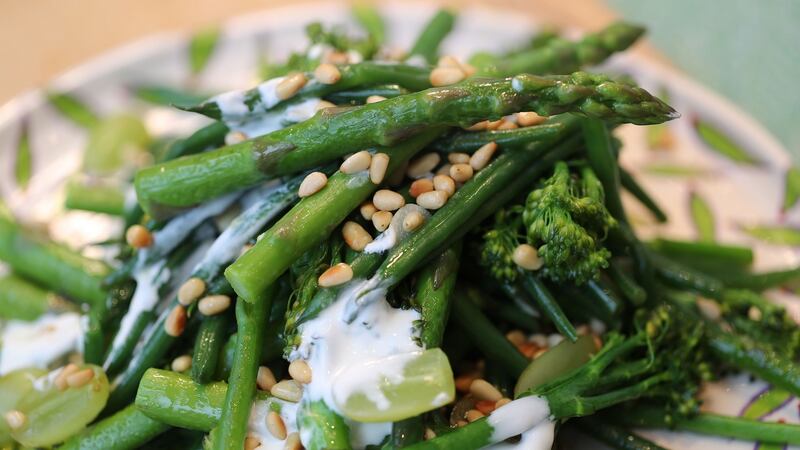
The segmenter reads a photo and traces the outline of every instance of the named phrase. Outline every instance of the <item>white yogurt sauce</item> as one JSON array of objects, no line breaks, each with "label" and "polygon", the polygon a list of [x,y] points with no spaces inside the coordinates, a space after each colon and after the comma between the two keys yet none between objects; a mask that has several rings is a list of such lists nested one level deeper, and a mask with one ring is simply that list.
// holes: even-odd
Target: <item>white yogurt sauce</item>
[{"label": "white yogurt sauce", "polygon": [[540,423],[531,429],[522,433],[520,442],[514,443],[509,443],[503,442],[486,447],[487,449],[496,450],[551,450],[555,434],[555,422],[548,420]]},{"label": "white yogurt sauce", "polygon": [[260,445],[254,450],[283,450],[286,442],[275,437],[268,429],[266,423],[266,417],[269,412],[273,410],[273,404],[278,405],[278,411],[285,424],[287,435],[297,431],[296,418],[298,404],[284,401],[275,398],[271,398],[267,400],[256,400],[253,404],[248,422],[248,437],[252,437],[260,440]]},{"label": "white yogurt sauce", "polygon": [[388,228],[364,248],[364,253],[382,253],[394,247],[399,242],[406,238],[411,233],[403,229],[403,222],[409,213],[414,212],[418,212],[423,215],[426,221],[430,217],[430,213],[425,209],[415,204],[407,204],[398,210],[393,216]]},{"label": "white yogurt sauce", "polygon": [[33,322],[12,320],[7,322],[2,335],[2,348],[0,352],[0,375],[21,368],[36,367],[44,369],[53,362],[80,348],[82,336],[80,314],[70,312],[57,315],[46,314]]},{"label": "white yogurt sauce", "polygon": [[[404,363],[408,360],[400,356],[393,364],[368,364],[399,355],[415,354],[423,350],[415,343],[413,323],[421,317],[416,310],[403,310],[392,308],[385,299],[385,290],[375,294],[380,298],[363,306],[354,320],[348,323],[342,319],[346,308],[370,281],[353,281],[348,288],[344,289],[335,302],[316,317],[300,326],[301,346],[293,352],[290,359],[306,359],[313,372],[312,381],[304,388],[304,401],[322,400],[334,410],[338,410],[338,404],[354,393],[361,392],[380,401],[383,395],[375,381],[385,377],[390,378],[402,377]],[[351,440],[355,448],[361,448],[369,444],[378,444],[391,430],[391,423],[364,424],[350,421]],[[365,367],[365,363],[369,369],[355,372],[346,370],[356,365]]]},{"label": "white yogurt sauce", "polygon": [[[491,438],[491,442],[501,442],[511,437],[524,433],[537,427],[541,424],[551,423],[549,406],[546,399],[536,396],[528,396],[513,401],[495,410],[488,417],[487,422],[494,430]],[[552,432],[549,444],[544,447],[530,447],[549,449],[552,445]],[[539,432],[536,436],[547,436],[546,430]]]}]

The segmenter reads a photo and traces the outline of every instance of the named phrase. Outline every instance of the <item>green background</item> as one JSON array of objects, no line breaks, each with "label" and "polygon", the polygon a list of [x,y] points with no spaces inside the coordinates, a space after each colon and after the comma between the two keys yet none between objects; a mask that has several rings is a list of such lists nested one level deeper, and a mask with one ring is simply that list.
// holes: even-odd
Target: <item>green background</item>
[{"label": "green background", "polygon": [[778,138],[791,153],[796,162],[800,162],[800,0],[699,0],[646,1],[636,0],[608,0],[609,4],[628,19],[648,26],[650,40],[679,67],[714,90],[730,99],[757,119]]}]

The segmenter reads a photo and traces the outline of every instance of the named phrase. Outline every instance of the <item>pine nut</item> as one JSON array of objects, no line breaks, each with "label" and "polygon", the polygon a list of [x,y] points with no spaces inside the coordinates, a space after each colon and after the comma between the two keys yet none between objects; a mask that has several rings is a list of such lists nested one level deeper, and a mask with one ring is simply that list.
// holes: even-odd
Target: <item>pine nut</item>
[{"label": "pine nut", "polygon": [[443,55],[438,59],[437,63],[437,67],[444,68],[461,68],[461,64],[457,58],[451,55]]},{"label": "pine nut", "polygon": [[526,270],[534,271],[540,269],[544,263],[539,256],[536,248],[528,244],[521,244],[516,247],[512,255],[512,261],[520,267]]},{"label": "pine nut", "polygon": [[351,280],[353,276],[352,268],[347,263],[338,263],[328,269],[319,276],[318,283],[320,287],[330,287],[339,285],[347,282]]},{"label": "pine nut", "polygon": [[226,134],[224,140],[226,146],[234,145],[242,142],[248,139],[248,136],[244,133],[240,131],[231,131]]},{"label": "pine nut", "polygon": [[697,307],[701,314],[710,320],[715,321],[720,318],[722,313],[719,304],[715,301],[710,299],[702,298],[698,298],[696,302]]},{"label": "pine nut", "polygon": [[367,104],[377,103],[385,100],[388,98],[378,95],[369,95],[366,100],[366,104]]},{"label": "pine nut", "polygon": [[289,434],[286,441],[284,446],[284,450],[302,450],[303,448],[301,441],[300,436],[297,432],[292,432],[294,433]]},{"label": "pine nut", "polygon": [[469,127],[465,128],[465,130],[470,131],[485,131],[489,125],[489,121],[485,120],[476,123]]},{"label": "pine nut", "polygon": [[341,78],[341,74],[339,70],[335,65],[328,63],[322,63],[315,69],[314,74],[315,79],[320,83],[328,85],[334,84],[338,82]]},{"label": "pine nut", "polygon": [[178,337],[183,333],[186,324],[187,316],[185,308],[181,305],[176,305],[169,314],[164,324],[165,332],[172,337]]},{"label": "pine nut", "polygon": [[372,220],[373,215],[378,211],[377,209],[371,201],[365,201],[360,207],[360,213],[362,217],[366,220]]},{"label": "pine nut", "polygon": [[472,167],[468,164],[456,164],[450,167],[450,176],[454,181],[462,183],[467,181],[472,177],[474,172]]},{"label": "pine nut", "polygon": [[393,216],[392,212],[386,211],[378,211],[372,216],[372,220],[373,224],[377,231],[382,232],[386,230],[390,224]]},{"label": "pine nut", "polygon": [[316,193],[325,187],[327,183],[327,176],[321,172],[312,172],[304,178],[298,190],[298,196],[302,198],[310,196]]},{"label": "pine nut", "polygon": [[455,152],[448,154],[448,161],[452,164],[469,163],[470,159],[470,155],[466,153]]},{"label": "pine nut", "polygon": [[507,340],[516,346],[519,346],[527,341],[525,334],[520,330],[513,330],[508,332],[505,336]]},{"label": "pine nut", "polygon": [[516,114],[517,124],[522,127],[534,126],[542,123],[546,121],[548,117],[541,116],[534,112],[520,112]]},{"label": "pine nut", "polygon": [[440,208],[445,205],[448,199],[448,194],[443,191],[431,191],[422,194],[417,197],[416,201],[418,205],[426,209],[435,210]]},{"label": "pine nut", "polygon": [[348,55],[344,52],[335,51],[328,53],[325,57],[325,62],[333,64],[346,64],[349,62]]},{"label": "pine nut", "polygon": [[496,401],[495,405],[495,409],[498,409],[507,404],[511,402],[511,399],[505,397],[498,400]]},{"label": "pine nut", "polygon": [[267,428],[272,435],[279,440],[283,440],[287,438],[287,432],[285,424],[283,420],[280,415],[274,411],[270,411],[266,417],[266,424]]},{"label": "pine nut", "polygon": [[485,400],[496,401],[504,397],[501,392],[494,386],[483,379],[478,378],[472,381],[469,390],[472,395],[479,400]]},{"label": "pine nut", "polygon": [[329,108],[337,107],[334,103],[328,101],[322,100],[320,100],[317,105],[315,109],[317,111]]},{"label": "pine nut", "polygon": [[206,289],[206,283],[201,279],[196,277],[192,277],[182,284],[178,292],[177,297],[180,304],[187,306],[191,304],[203,295]]},{"label": "pine nut", "polygon": [[762,311],[758,308],[754,306],[751,306],[748,310],[747,314],[749,319],[756,322],[761,321],[763,315]]},{"label": "pine nut", "polygon": [[443,165],[436,171],[435,175],[445,175],[449,176],[450,169],[452,165],[448,163]]},{"label": "pine nut", "polygon": [[189,355],[183,355],[175,358],[171,363],[171,370],[175,372],[184,372],[190,369],[192,365],[192,357]]},{"label": "pine nut", "polygon": [[529,338],[529,341],[535,344],[540,347],[545,348],[549,347],[548,346],[547,338],[544,334],[538,333],[536,333]]},{"label": "pine nut", "polygon": [[278,382],[270,388],[270,393],[274,396],[280,399],[292,402],[299,402],[302,396],[302,387],[295,380],[283,380]]},{"label": "pine nut", "polygon": [[356,251],[362,251],[373,239],[371,235],[359,224],[352,221],[347,221],[342,228],[342,235],[346,244],[352,249]]},{"label": "pine nut", "polygon": [[273,386],[277,383],[276,379],[273,373],[269,367],[264,366],[260,366],[258,370],[256,384],[259,389],[265,391],[270,391]]},{"label": "pine nut", "polygon": [[261,441],[257,438],[249,436],[245,438],[244,446],[244,450],[254,450],[261,446]]},{"label": "pine nut", "polygon": [[141,225],[137,224],[128,228],[126,232],[126,242],[133,248],[139,249],[148,247],[153,244],[153,236],[147,228]]},{"label": "pine nut", "polygon": [[476,67],[468,63],[464,62],[462,63],[461,64],[461,68],[464,73],[466,77],[470,77],[476,73],[477,71]]},{"label": "pine nut", "polygon": [[94,378],[94,371],[90,368],[85,368],[87,369],[80,370],[71,374],[66,377],[67,385],[71,388],[76,388],[81,387],[85,385]]},{"label": "pine nut", "polygon": [[481,413],[487,415],[491,413],[495,408],[495,402],[493,401],[482,400],[475,402],[475,409]]},{"label": "pine nut", "polygon": [[448,194],[448,196],[452,196],[455,191],[455,181],[448,175],[436,175],[433,179],[434,189],[438,191],[442,191]]},{"label": "pine nut", "polygon": [[454,383],[457,391],[465,393],[469,392],[471,384],[477,378],[473,375],[462,375],[455,378]]},{"label": "pine nut", "polygon": [[468,422],[473,422],[484,417],[485,415],[480,411],[476,409],[472,409],[468,411],[467,410],[466,416],[465,416]]},{"label": "pine nut", "polygon": [[231,298],[226,295],[211,295],[205,297],[198,302],[198,309],[204,316],[212,316],[223,312],[229,308],[231,304]]},{"label": "pine nut", "polygon": [[488,121],[487,125],[486,126],[486,130],[491,131],[497,130],[503,123],[504,122],[503,118],[495,121]]},{"label": "pine nut", "polygon": [[423,438],[425,440],[429,440],[433,439],[437,436],[435,432],[430,428],[425,427]]},{"label": "pine nut", "polygon": [[404,206],[405,204],[405,200],[402,195],[392,190],[383,189],[377,191],[374,195],[372,201],[376,208],[382,211],[394,211]]},{"label": "pine nut", "polygon": [[511,121],[507,120],[502,120],[502,123],[495,129],[498,130],[507,130],[516,129],[520,127],[515,123]]},{"label": "pine nut", "polygon": [[68,387],[67,378],[79,370],[78,366],[75,364],[68,364],[61,370],[54,380],[54,384],[60,392],[64,390]]},{"label": "pine nut", "polygon": [[416,198],[420,195],[426,192],[434,191],[434,185],[432,180],[427,178],[421,178],[414,181],[410,186],[409,193],[412,197]]},{"label": "pine nut", "polygon": [[377,185],[382,182],[386,174],[390,160],[390,155],[383,153],[378,153],[374,155],[373,154],[369,168],[370,179],[372,183]]},{"label": "pine nut", "polygon": [[489,163],[494,154],[497,149],[497,145],[495,142],[491,142],[484,145],[477,150],[469,159],[469,163],[473,170],[477,171],[481,170],[486,167]]},{"label": "pine nut", "polygon": [[463,420],[459,420],[456,422],[456,426],[460,428],[465,426],[469,424],[468,423],[467,421],[462,419]]},{"label": "pine nut", "polygon": [[4,414],[4,418],[6,422],[11,430],[18,430],[24,427],[27,423],[27,416],[20,411],[16,410],[9,410]]},{"label": "pine nut", "polygon": [[299,359],[292,361],[289,365],[288,371],[291,377],[296,381],[302,384],[307,384],[311,382],[312,378],[312,372],[310,366],[303,360]]},{"label": "pine nut", "polygon": [[425,222],[425,218],[422,214],[417,211],[413,211],[406,215],[403,221],[403,229],[408,232],[414,231]]},{"label": "pine nut", "polygon": [[439,67],[432,70],[430,74],[429,80],[432,86],[437,87],[451,85],[461,81],[466,77],[466,75],[461,68],[443,67]]},{"label": "pine nut", "polygon": [[303,73],[296,72],[288,75],[277,85],[275,89],[277,98],[280,100],[285,100],[292,97],[306,84],[307,80]]},{"label": "pine nut", "polygon": [[371,164],[372,156],[368,151],[362,150],[348,157],[340,166],[340,171],[346,174],[352,174],[369,169]]},{"label": "pine nut", "polygon": [[420,156],[414,159],[409,165],[406,171],[406,175],[412,179],[416,179],[424,176],[431,172],[440,162],[441,158],[438,153],[431,152]]}]

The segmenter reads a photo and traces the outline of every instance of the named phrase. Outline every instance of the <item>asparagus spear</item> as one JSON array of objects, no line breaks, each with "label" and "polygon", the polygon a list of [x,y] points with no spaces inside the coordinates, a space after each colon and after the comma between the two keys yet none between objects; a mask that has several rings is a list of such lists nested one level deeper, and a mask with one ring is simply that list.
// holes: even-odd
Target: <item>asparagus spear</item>
[{"label": "asparagus spear", "polygon": [[[199,155],[181,158],[142,170],[136,176],[136,191],[145,211],[158,219],[168,216],[183,208],[236,189],[252,185],[264,179],[298,171],[315,166],[353,151],[377,145],[391,145],[421,130],[441,125],[467,125],[489,118],[498,119],[504,115],[523,110],[531,110],[544,115],[573,111],[596,117],[643,124],[661,122],[677,117],[674,110],[642,89],[613,82],[606,77],[578,72],[568,76],[544,77],[521,75],[507,79],[484,79],[468,80],[452,86],[431,89],[345,110],[322,110],[309,120],[242,143]],[[329,138],[335,129],[336,140]]]}]

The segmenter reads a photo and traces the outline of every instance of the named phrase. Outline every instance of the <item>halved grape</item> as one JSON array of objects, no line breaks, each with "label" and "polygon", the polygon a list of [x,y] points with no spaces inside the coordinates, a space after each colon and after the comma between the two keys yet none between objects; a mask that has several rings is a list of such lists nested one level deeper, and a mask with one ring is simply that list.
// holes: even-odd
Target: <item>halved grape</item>
[{"label": "halved grape", "polygon": [[565,340],[547,351],[530,363],[520,376],[514,390],[515,397],[521,393],[565,374],[585,364],[597,350],[594,339],[590,334],[579,337],[575,343]]},{"label": "halved grape", "polygon": [[46,370],[35,369],[21,369],[10,372],[0,378],[0,445],[13,443],[13,439],[11,436],[11,431],[7,423],[1,418],[9,411],[15,409],[17,402],[33,388],[33,383],[37,378],[46,374]]},{"label": "halved grape", "polygon": [[12,437],[23,445],[33,447],[49,446],[62,441],[82,429],[96,417],[105,406],[109,393],[109,382],[102,369],[94,365],[84,365],[79,367],[79,371],[90,368],[93,376],[83,385],[59,390],[53,383],[61,368],[34,381],[34,388],[20,399],[14,408],[26,415],[25,425],[11,433]]},{"label": "halved grape", "polygon": [[411,417],[447,404],[454,400],[455,390],[452,369],[444,352],[437,348],[413,353],[397,355],[352,366],[337,376],[333,383],[334,399],[342,414],[351,419],[363,422],[377,422],[396,421]]}]

